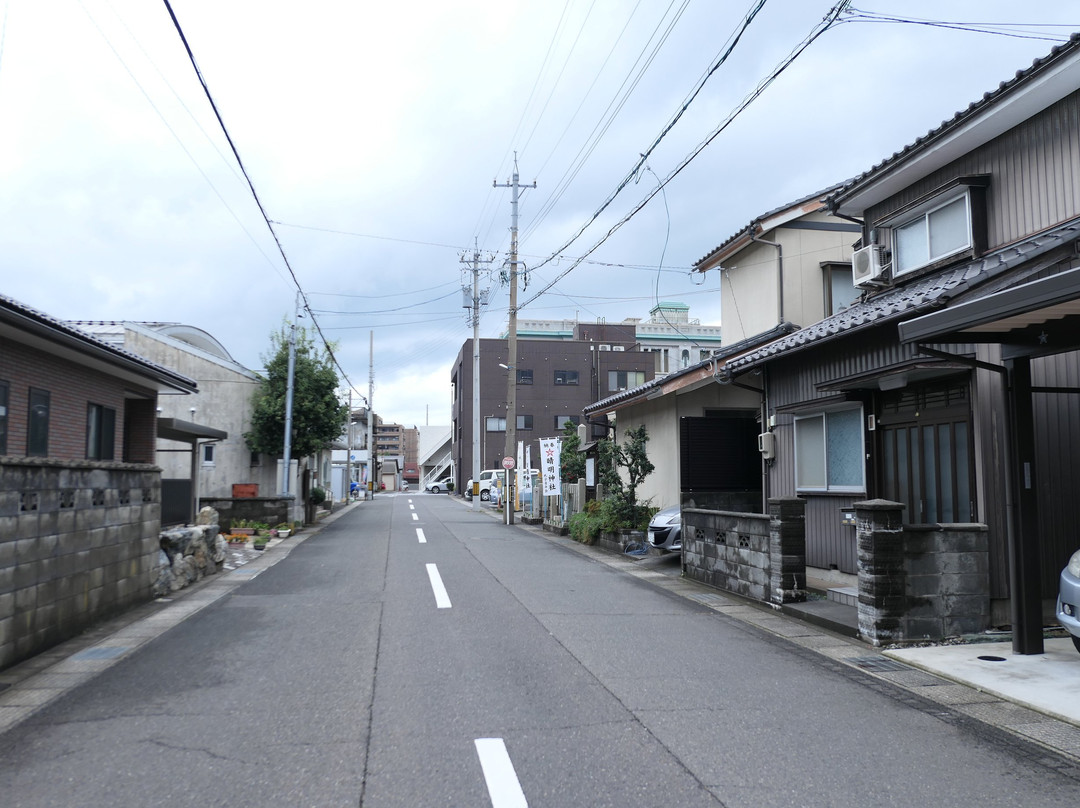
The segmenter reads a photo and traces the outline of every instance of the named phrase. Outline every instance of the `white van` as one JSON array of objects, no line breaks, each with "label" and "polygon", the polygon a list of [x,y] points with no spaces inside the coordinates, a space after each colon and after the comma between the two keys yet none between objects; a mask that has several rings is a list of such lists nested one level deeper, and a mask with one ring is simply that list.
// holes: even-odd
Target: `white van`
[{"label": "white van", "polygon": [[[498,479],[500,484],[505,485],[506,473],[505,469],[489,469],[481,471],[479,479],[479,495],[482,501],[489,501],[492,497],[492,493],[491,489]],[[473,481],[471,478],[466,485],[466,498],[471,498],[473,494]]]}]

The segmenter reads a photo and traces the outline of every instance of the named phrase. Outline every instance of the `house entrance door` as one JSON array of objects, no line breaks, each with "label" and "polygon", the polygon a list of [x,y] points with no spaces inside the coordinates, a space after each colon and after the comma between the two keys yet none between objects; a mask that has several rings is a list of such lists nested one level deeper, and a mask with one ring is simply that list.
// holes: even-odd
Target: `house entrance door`
[{"label": "house entrance door", "polygon": [[883,497],[906,505],[904,521],[908,523],[971,522],[977,518],[974,490],[973,450],[968,380],[964,379],[915,386],[882,394],[878,424],[881,464],[881,491]]}]

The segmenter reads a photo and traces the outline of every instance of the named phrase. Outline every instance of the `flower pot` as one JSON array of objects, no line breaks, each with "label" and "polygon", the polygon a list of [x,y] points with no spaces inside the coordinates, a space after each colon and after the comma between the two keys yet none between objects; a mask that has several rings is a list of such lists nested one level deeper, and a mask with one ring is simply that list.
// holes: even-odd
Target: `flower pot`
[{"label": "flower pot", "polygon": [[290,534],[290,530],[282,530],[278,529],[278,538],[288,538]]}]

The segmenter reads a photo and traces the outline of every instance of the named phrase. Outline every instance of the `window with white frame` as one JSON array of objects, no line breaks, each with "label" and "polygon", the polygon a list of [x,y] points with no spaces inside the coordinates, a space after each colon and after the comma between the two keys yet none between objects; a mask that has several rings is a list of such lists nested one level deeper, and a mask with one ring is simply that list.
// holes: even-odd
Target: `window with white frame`
[{"label": "window with white frame", "polygon": [[215,466],[215,445],[211,443],[202,444],[202,466]]},{"label": "window with white frame", "polygon": [[972,247],[972,232],[969,194],[964,193],[923,211],[915,218],[893,228],[893,256],[894,270],[897,275],[909,272]]},{"label": "window with white frame", "polygon": [[862,406],[857,406],[795,417],[795,445],[796,487],[798,491],[865,492],[864,440]]},{"label": "window with white frame", "polygon": [[641,385],[645,383],[645,371],[622,371],[614,370],[608,372],[608,390],[611,392],[630,389]]}]

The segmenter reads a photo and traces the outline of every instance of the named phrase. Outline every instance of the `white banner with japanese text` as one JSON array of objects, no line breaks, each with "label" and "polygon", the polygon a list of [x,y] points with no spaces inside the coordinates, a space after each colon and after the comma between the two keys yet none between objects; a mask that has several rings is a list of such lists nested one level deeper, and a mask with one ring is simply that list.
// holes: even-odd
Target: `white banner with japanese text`
[{"label": "white banner with japanese text", "polygon": [[561,493],[559,482],[561,460],[560,456],[561,448],[561,438],[541,438],[540,442],[542,487],[544,496],[555,496]]}]

